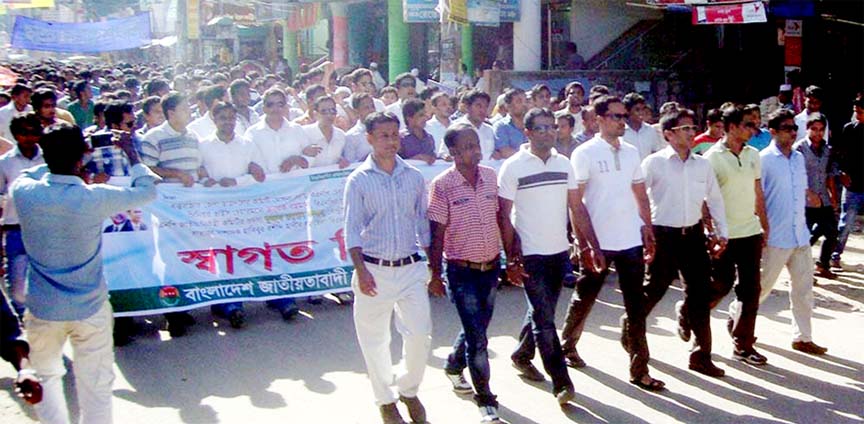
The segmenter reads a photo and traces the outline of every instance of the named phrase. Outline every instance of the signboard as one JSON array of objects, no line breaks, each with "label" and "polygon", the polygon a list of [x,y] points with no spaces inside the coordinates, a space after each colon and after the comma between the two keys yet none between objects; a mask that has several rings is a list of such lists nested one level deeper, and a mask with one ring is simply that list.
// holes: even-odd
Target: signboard
[{"label": "signboard", "polygon": [[732,4],[700,5],[694,6],[692,12],[692,23],[702,25],[735,24],[758,23],[763,23],[767,22],[766,12],[764,3],[760,1],[755,2]]},{"label": "signboard", "polygon": [[440,21],[439,12],[435,9],[438,5],[438,0],[403,0],[403,20],[407,23],[435,23]]},{"label": "signboard", "polygon": [[135,48],[151,44],[150,13],[143,13],[128,18],[114,19],[100,22],[80,23],[70,23],[43,21],[22,16],[16,16],[12,35],[11,44],[13,48],[33,50],[75,53],[95,53]]},{"label": "signboard", "polygon": [[187,37],[191,40],[200,38],[200,7],[199,0],[186,0],[186,11]]}]

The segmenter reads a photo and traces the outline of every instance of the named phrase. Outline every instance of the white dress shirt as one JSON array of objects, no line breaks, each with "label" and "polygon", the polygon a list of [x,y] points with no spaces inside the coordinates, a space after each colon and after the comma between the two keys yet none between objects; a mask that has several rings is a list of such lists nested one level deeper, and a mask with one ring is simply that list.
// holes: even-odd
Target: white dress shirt
[{"label": "white dress shirt", "polygon": [[434,150],[439,157],[442,152],[447,152],[448,150],[444,143],[444,136],[448,127],[443,124],[434,116],[428,120],[425,126],[425,131],[431,135],[435,142],[435,146]]},{"label": "white dress shirt", "polygon": [[208,138],[215,133],[217,129],[215,123],[211,117],[209,111],[202,116],[189,123],[186,130],[193,132],[199,140],[201,140]]},{"label": "white dress shirt", "polygon": [[302,150],[308,145],[306,134],[302,127],[283,118],[281,125],[278,130],[272,129],[267,123],[265,118],[254,124],[249,128],[244,136],[256,146],[261,162],[259,162],[266,174],[279,173],[282,162],[289,157],[302,154]]},{"label": "white dress shirt", "polygon": [[2,225],[15,225],[19,224],[18,215],[13,203],[9,199],[7,195],[8,189],[17,178],[21,175],[21,171],[36,166],[41,165],[45,163],[43,158],[41,149],[37,146],[35,155],[31,160],[22,154],[16,145],[13,149],[0,156],[0,195],[4,195],[4,201],[1,221]]},{"label": "white dress shirt", "polygon": [[635,130],[628,125],[625,126],[625,133],[622,138],[624,141],[637,148],[640,156],[640,160],[644,160],[648,155],[661,150],[666,147],[668,143],[661,137],[657,130],[646,123],[642,123],[638,131]]},{"label": "white dress shirt", "polygon": [[202,163],[210,177],[217,180],[224,178],[236,178],[240,182],[242,176],[245,183],[252,176],[248,174],[249,163],[256,162],[258,154],[257,150],[253,144],[243,137],[235,134],[234,138],[229,142],[222,141],[214,134],[201,142],[200,147]]},{"label": "white dress shirt", "polygon": [[372,148],[368,141],[366,128],[362,121],[358,121],[346,134],[345,138],[346,138],[345,146],[343,150],[343,157],[350,162],[361,162],[365,160],[368,155],[372,152]]},{"label": "white dress shirt", "polygon": [[12,135],[10,129],[11,121],[16,115],[34,111],[31,105],[27,104],[24,111],[18,111],[13,101],[0,109],[0,136],[13,142],[14,138]]},{"label": "white dress shirt", "polygon": [[702,203],[706,202],[715,224],[715,230],[718,236],[728,238],[724,203],[716,177],[709,161],[701,156],[691,153],[684,162],[671,146],[648,156],[641,164],[647,191],[651,204],[652,224],[677,228],[683,228],[695,225],[702,219]]},{"label": "white dress shirt", "polygon": [[403,109],[402,107],[403,103],[401,99],[400,99],[386,107],[386,111],[394,114],[398,119],[400,124],[399,126],[400,132],[406,131],[406,125],[404,121],[403,113]]},{"label": "white dress shirt", "polygon": [[[450,123],[451,127],[458,123],[466,123],[472,126],[477,131],[480,143],[481,151],[483,157],[482,160],[490,160],[495,149],[494,132],[492,126],[485,122],[481,123],[479,127],[473,125],[468,119],[467,114]],[[443,153],[450,153],[442,142],[441,149],[443,149]],[[439,151],[439,156],[442,156],[442,151]]]},{"label": "white dress shirt", "polygon": [[346,134],[340,129],[333,125],[331,139],[328,141],[316,122],[302,127],[306,134],[308,143],[307,145],[317,144],[324,149],[309,161],[310,168],[337,164],[342,155],[346,142]]}]

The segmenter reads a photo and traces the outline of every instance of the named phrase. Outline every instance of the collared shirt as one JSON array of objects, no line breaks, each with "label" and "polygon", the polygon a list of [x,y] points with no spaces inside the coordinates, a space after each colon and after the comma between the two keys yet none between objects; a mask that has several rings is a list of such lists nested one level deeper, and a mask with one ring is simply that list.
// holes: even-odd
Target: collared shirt
[{"label": "collared shirt", "polygon": [[261,117],[253,108],[246,106],[249,114],[249,120],[244,116],[238,112],[237,115],[237,124],[235,130],[236,134],[242,135],[245,134],[246,130],[253,125],[258,122]]},{"label": "collared shirt", "polygon": [[455,259],[480,263],[490,261],[499,255],[501,249],[500,232],[497,222],[498,193],[495,169],[478,165],[476,187],[472,187],[454,165],[447,170],[435,177],[430,184],[430,192],[428,214],[430,220],[446,226],[444,242],[444,254],[447,259]]},{"label": "collared shirt", "polygon": [[565,146],[561,140],[557,140],[555,146],[556,151],[560,154],[564,156],[569,159],[576,147],[578,147],[581,143],[577,142],[575,138],[571,134],[571,139],[569,145]]},{"label": "collared shirt", "polygon": [[13,101],[10,103],[0,109],[0,136],[9,140],[15,140],[11,133],[10,127],[12,118],[20,114],[23,114],[34,111],[30,104],[26,104],[24,111],[18,111]]},{"label": "collared shirt", "polygon": [[575,137],[575,139],[577,147],[593,138],[596,134],[597,133],[589,133],[583,130],[583,131],[579,132]]},{"label": "collared shirt", "polygon": [[757,133],[748,140],[747,145],[751,146],[760,151],[766,148],[771,142],[771,137],[770,132],[764,129],[760,128]]},{"label": "collared shirt", "polygon": [[[189,131],[183,133],[177,132],[167,121],[146,134],[141,146],[141,162],[148,166],[179,170],[187,173],[191,176],[196,177],[197,171],[201,164],[201,158],[198,139],[195,134]],[[169,182],[177,182],[168,178]]]},{"label": "collared shirt", "polygon": [[89,173],[97,174],[103,173],[109,176],[129,176],[131,171],[128,159],[120,148],[112,145],[94,148],[91,154],[91,161],[84,166]]},{"label": "collared shirt", "polygon": [[864,193],[864,166],[860,165],[864,162],[864,122],[853,121],[845,124],[839,136],[834,138],[834,142],[830,144],[836,156],[838,171],[845,173],[850,177],[851,183],[847,190],[856,193]]},{"label": "collared shirt", "polygon": [[641,163],[647,191],[651,203],[652,223],[656,225],[679,228],[694,226],[701,220],[703,202],[707,203],[710,212],[716,224],[715,229],[719,237],[728,238],[724,202],[713,169],[707,159],[690,152],[686,160],[682,160],[671,146],[649,156]]},{"label": "collared shirt", "polygon": [[343,151],[343,157],[350,162],[360,162],[365,160],[372,151],[372,146],[368,143],[366,127],[360,120],[350,130],[346,132],[346,142]]},{"label": "collared shirt", "polygon": [[342,156],[346,141],[345,133],[340,129],[334,126],[332,128],[332,133],[331,138],[328,142],[317,123],[302,126],[307,138],[307,145],[311,145],[316,144],[322,147],[323,150],[314,157],[307,159],[310,167],[319,167],[337,164]]},{"label": "collared shirt", "polygon": [[82,106],[79,99],[71,103],[70,103],[67,109],[69,113],[71,113],[77,125],[81,128],[86,128],[94,123],[94,119],[95,105],[91,100],[87,106]]},{"label": "collared shirt", "polygon": [[726,217],[730,239],[749,237],[760,234],[762,230],[760,222],[756,212],[756,201],[755,184],[761,177],[761,166],[758,151],[753,147],[744,145],[739,155],[733,153],[725,146],[725,138],[715,143],[703,156],[710,161],[722,193],[726,211]]},{"label": "collared shirt", "polygon": [[820,142],[819,148],[815,148],[809,138],[798,140],[793,148],[802,154],[805,162],[808,189],[818,195],[821,201],[823,207],[830,206],[831,202],[828,190],[827,182],[829,177],[832,176],[831,161],[831,149],[824,140]]},{"label": "collared shirt", "polygon": [[189,123],[187,127],[187,131],[194,133],[200,141],[207,138],[217,131],[216,125],[209,111],[202,116]]},{"label": "collared shirt", "polygon": [[400,124],[399,126],[399,130],[402,131],[406,130],[406,126],[404,121],[403,110],[403,103],[401,99],[400,99],[395,102],[385,107],[385,111],[392,113],[398,118]]},{"label": "collared shirt", "polygon": [[[482,160],[490,160],[495,148],[494,132],[493,131],[492,126],[485,122],[481,123],[480,127],[474,126],[468,119],[466,114],[460,118],[451,122],[451,127],[458,123],[466,123],[472,126],[477,131],[480,143],[482,156]],[[442,143],[442,147],[446,152],[446,147]]]},{"label": "collared shirt", "polygon": [[[794,121],[798,128],[796,140],[797,139],[807,138],[807,126],[806,128],[807,119],[810,113],[805,109],[799,113],[795,116]],[[824,134],[824,141],[827,142],[829,141],[829,127],[827,119],[825,123]]]},{"label": "collared shirt", "polygon": [[28,170],[13,185],[11,191],[13,200],[20,215],[23,241],[29,257],[27,307],[34,316],[40,319],[54,321],[69,321],[86,319],[98,311],[108,298],[108,288],[104,277],[101,251],[103,226],[104,221],[118,212],[136,208],[155,199],[157,195],[155,185],[159,178],[141,163],[132,167],[132,187],[119,187],[102,184],[86,184],[78,176],[51,174],[45,166]]},{"label": "collared shirt", "polygon": [[409,159],[420,154],[435,156],[434,145],[434,139],[429,133],[424,130],[423,139],[418,138],[415,134],[409,131],[401,134],[400,141],[400,148],[398,154],[404,159]]},{"label": "collared shirt", "polygon": [[641,228],[644,223],[639,214],[639,207],[634,195],[632,186],[644,182],[639,154],[635,147],[620,140],[618,148],[614,147],[597,133],[594,138],[576,148],[571,158],[577,182],[585,185],[583,200],[590,217],[596,235],[602,250],[621,251],[642,245]]},{"label": "collared shirt", "polygon": [[530,144],[525,143],[519,150],[501,165],[498,176],[499,196],[513,202],[514,212],[513,216],[514,226],[521,240],[523,255],[551,255],[565,251],[571,246],[567,238],[568,190],[575,190],[577,186],[573,170],[567,158],[559,154],[553,148],[551,155],[545,162],[530,152]]},{"label": "collared shirt", "polygon": [[397,156],[392,175],[381,170],[371,155],[348,176],[344,190],[345,240],[348,248],[361,247],[364,254],[384,260],[395,260],[409,256],[417,252],[419,248],[427,248],[430,243],[430,229],[427,217],[427,190],[423,175],[415,168]]},{"label": "collared shirt", "polygon": [[266,174],[279,173],[282,162],[289,157],[302,155],[302,151],[308,144],[308,137],[302,127],[283,118],[281,125],[277,130],[272,129],[267,123],[265,118],[254,124],[245,132],[245,137],[255,145],[259,152],[262,166]]},{"label": "collared shirt", "polygon": [[425,129],[427,133],[431,134],[435,142],[435,152],[440,156],[442,152],[446,152],[448,150],[444,144],[444,136],[449,125],[449,121],[447,127],[439,121],[434,115],[432,118],[428,120],[425,126]]},{"label": "collared shirt", "polygon": [[8,191],[9,187],[21,176],[23,170],[45,164],[41,149],[36,145],[36,154],[31,160],[21,153],[17,145],[13,149],[0,156],[0,195],[4,196],[3,212],[0,221],[3,225],[15,225],[19,223],[19,218],[13,203],[9,200]]},{"label": "collared shirt", "polygon": [[805,246],[809,246],[810,234],[805,217],[807,181],[807,174],[804,156],[798,151],[793,149],[788,159],[782,152],[773,140],[770,145],[760,153],[761,167],[761,182],[765,198],[766,210],[770,229],[767,244],[772,247],[788,249]]},{"label": "collared shirt", "polygon": [[222,141],[214,134],[201,142],[200,147],[202,159],[202,165],[206,170],[209,177],[218,180],[225,178],[237,178],[249,176],[249,165],[257,160],[258,152],[254,145],[242,136],[235,135],[231,141],[227,142]]},{"label": "collared shirt", "polygon": [[653,127],[646,123],[642,123],[638,131],[631,128],[629,124],[625,125],[625,133],[621,138],[626,142],[637,148],[638,152],[640,156],[640,160],[645,158],[652,153],[659,151],[666,147],[669,144],[661,137],[659,132]]},{"label": "collared shirt", "polygon": [[584,131],[584,127],[581,110],[581,108],[579,112],[574,113],[570,111],[569,106],[554,113],[556,120],[560,117],[565,115],[569,115],[574,118],[573,133],[576,134],[580,133]]},{"label": "collared shirt", "polygon": [[507,117],[500,120],[493,125],[493,129],[495,150],[499,150],[506,147],[513,149],[518,149],[523,143],[527,142],[527,138],[524,132],[518,128],[516,126],[513,122],[513,116],[508,114]]}]

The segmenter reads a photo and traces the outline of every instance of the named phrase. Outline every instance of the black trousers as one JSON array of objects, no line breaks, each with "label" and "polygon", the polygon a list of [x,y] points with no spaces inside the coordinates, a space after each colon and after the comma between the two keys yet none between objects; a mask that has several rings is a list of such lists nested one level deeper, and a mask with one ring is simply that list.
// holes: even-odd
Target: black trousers
[{"label": "black trousers", "polygon": [[818,263],[825,268],[829,267],[831,256],[837,244],[838,236],[838,221],[833,209],[834,208],[830,207],[806,208],[805,211],[806,223],[811,232],[810,245],[814,245],[820,237],[825,237],[821,248]]}]

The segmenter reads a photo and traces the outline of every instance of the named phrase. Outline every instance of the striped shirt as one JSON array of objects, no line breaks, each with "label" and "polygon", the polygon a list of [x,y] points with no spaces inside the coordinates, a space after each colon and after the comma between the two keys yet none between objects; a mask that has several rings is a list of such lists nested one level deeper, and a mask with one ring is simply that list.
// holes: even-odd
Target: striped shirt
[{"label": "striped shirt", "polygon": [[497,224],[498,194],[495,170],[489,167],[479,166],[476,187],[472,187],[456,167],[452,167],[440,174],[431,182],[428,215],[430,220],[446,226],[444,242],[444,253],[446,258],[477,262],[487,262],[495,258],[500,253],[500,232]]},{"label": "striped shirt", "polygon": [[[156,167],[183,171],[194,177],[197,175],[197,171],[201,164],[201,157],[198,140],[194,134],[190,132],[180,133],[173,129],[167,121],[148,132],[142,141],[141,150],[141,161],[149,167]],[[167,178],[165,182],[177,182]]]},{"label": "striped shirt", "polygon": [[521,240],[523,255],[552,255],[568,250],[570,244],[567,237],[568,190],[576,189],[577,185],[573,169],[567,158],[553,150],[551,155],[545,162],[530,152],[530,144],[526,143],[521,146],[519,151],[504,162],[501,167],[498,175],[499,197],[513,201],[515,212],[514,226]]},{"label": "striped shirt", "polygon": [[396,165],[391,175],[378,168],[371,155],[348,176],[345,187],[343,205],[345,217],[345,235],[346,244],[349,249],[359,247],[363,249],[363,253],[380,259],[395,260],[409,256],[418,251],[418,247],[427,248],[430,243],[430,232],[427,217],[427,190],[424,178],[419,170],[396,157]]}]

